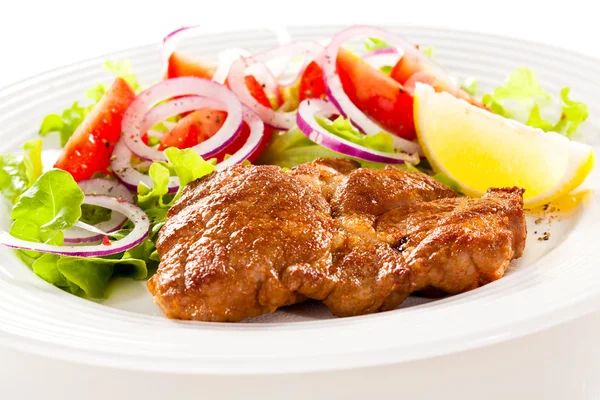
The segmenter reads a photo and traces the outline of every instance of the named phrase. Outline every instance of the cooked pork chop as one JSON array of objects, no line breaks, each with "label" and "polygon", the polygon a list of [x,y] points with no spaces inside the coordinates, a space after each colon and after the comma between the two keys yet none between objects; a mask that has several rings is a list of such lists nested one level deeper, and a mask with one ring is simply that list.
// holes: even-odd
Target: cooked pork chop
[{"label": "cooked pork chop", "polygon": [[526,236],[521,189],[492,189],[481,199],[462,198],[427,175],[391,168],[380,170],[361,168],[355,162],[339,159],[327,159],[301,165],[286,172],[275,166],[236,166],[189,184],[181,199],[170,211],[157,243],[161,261],[158,271],[147,284],[155,300],[168,317],[212,321],[238,321],[310,298],[323,301],[335,315],[344,316],[363,314],[396,308],[412,291],[433,287],[452,293],[466,291],[502,277],[510,261],[522,254]]}]

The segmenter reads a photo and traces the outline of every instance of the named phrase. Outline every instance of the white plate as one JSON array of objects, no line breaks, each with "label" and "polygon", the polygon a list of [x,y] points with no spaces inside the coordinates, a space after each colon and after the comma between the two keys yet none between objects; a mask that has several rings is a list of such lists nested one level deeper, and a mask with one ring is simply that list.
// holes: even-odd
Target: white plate
[{"label": "white plate", "polygon": [[[220,374],[271,373],[330,370],[403,362],[479,347],[543,329],[597,309],[600,304],[600,273],[596,248],[600,242],[597,225],[600,221],[600,203],[593,193],[600,183],[597,169],[580,190],[581,200],[576,207],[562,212],[560,221],[537,225],[529,218],[529,237],[524,257],[513,264],[503,279],[471,292],[424,304],[423,300],[411,299],[401,309],[379,314],[344,319],[332,318],[324,308],[314,304],[300,305],[241,324],[227,324],[171,321],[163,317],[153,304],[143,282],[117,281],[110,289],[110,298],[100,302],[94,302],[65,293],[36,277],[9,249],[0,249],[0,345],[57,358],[119,368],[188,373],[199,372]],[[499,84],[514,67],[527,66],[536,71],[546,88],[555,94],[562,86],[571,86],[573,96],[589,103],[591,117],[585,128],[592,138],[600,129],[600,82],[591,79],[600,75],[598,60],[541,45],[485,35],[446,30],[409,27],[390,28],[417,43],[435,46],[435,56],[451,74],[462,77],[476,76],[483,91]],[[14,150],[25,140],[35,136],[43,115],[60,110],[83,96],[85,89],[101,81],[111,81],[100,66],[107,57],[132,60],[135,71],[143,83],[158,80],[160,70],[158,44],[120,52],[49,72],[0,90],[0,151]],[[255,51],[275,46],[275,38],[268,30],[230,33],[197,38],[185,46],[212,58],[224,47],[242,47]],[[292,38],[319,40],[330,36],[337,28],[291,28]],[[541,232],[550,230],[551,236],[549,241],[536,241]],[[9,223],[5,206],[2,221],[4,229]]]}]

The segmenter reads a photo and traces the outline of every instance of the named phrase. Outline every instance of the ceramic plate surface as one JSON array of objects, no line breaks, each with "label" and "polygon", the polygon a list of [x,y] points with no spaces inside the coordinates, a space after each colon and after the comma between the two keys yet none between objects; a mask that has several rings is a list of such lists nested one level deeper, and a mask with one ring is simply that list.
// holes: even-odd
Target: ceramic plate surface
[{"label": "ceramic plate surface", "polygon": [[[0,247],[0,345],[57,358],[127,369],[190,373],[274,373],[327,370],[404,362],[478,347],[534,332],[593,311],[600,306],[600,268],[598,256],[600,213],[600,201],[594,192],[600,185],[597,167],[576,195],[556,205],[555,219],[538,214],[528,216],[529,237],[524,257],[512,264],[505,278],[473,291],[435,301],[411,296],[400,309],[384,313],[343,319],[333,318],[323,306],[310,302],[237,324],[170,321],[162,316],[142,282],[116,280],[109,289],[107,299],[97,302],[73,296],[42,281],[8,249]],[[571,86],[573,97],[585,101],[590,107],[590,118],[585,127],[586,136],[599,153],[597,137],[600,125],[600,61],[544,45],[485,35],[448,30],[408,27],[389,27],[414,42],[434,46],[436,58],[452,76],[463,77],[476,76],[483,92],[500,84],[515,67],[527,66],[533,69],[549,92],[557,93],[562,86]],[[15,151],[24,140],[35,137],[43,116],[61,110],[82,97],[86,88],[110,79],[101,66],[106,58],[130,59],[141,82],[150,83],[158,80],[161,70],[158,45],[149,45],[123,51],[48,72],[0,90],[0,152]],[[267,30],[222,33],[195,38],[185,43],[184,48],[215,59],[220,50],[238,46],[255,52],[278,45],[274,34]],[[339,29],[334,27],[290,29],[292,39],[323,40]],[[3,204],[1,226],[5,230],[9,226],[8,204]],[[551,232],[549,241],[536,240],[544,232]]]}]

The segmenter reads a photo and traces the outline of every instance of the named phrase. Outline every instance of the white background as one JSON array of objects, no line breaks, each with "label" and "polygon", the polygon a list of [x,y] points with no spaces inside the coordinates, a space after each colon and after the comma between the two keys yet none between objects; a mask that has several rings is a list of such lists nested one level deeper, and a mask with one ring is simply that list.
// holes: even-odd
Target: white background
[{"label": "white background", "polygon": [[[497,34],[549,43],[600,57],[600,20],[592,1],[535,2],[531,1],[400,1],[349,0],[341,2],[327,1],[281,0],[277,2],[216,0],[127,2],[110,0],[93,2],[81,1],[4,1],[0,7],[0,86],[49,69],[115,50],[159,41],[164,34],[182,25],[203,24],[230,29],[255,27],[270,24],[288,25],[321,24],[406,24],[440,26]],[[382,377],[388,377],[387,383],[405,377],[402,389],[396,388],[395,393],[415,396],[419,393],[434,393],[438,384],[439,393],[454,398],[457,393],[447,390],[459,390],[462,398],[495,398],[505,395],[515,398],[599,398],[600,356],[597,343],[600,338],[600,313],[551,330],[490,348],[419,363],[415,366],[347,373],[351,379],[365,377],[364,385],[377,385],[377,389],[346,393],[344,398],[373,394],[382,388]],[[38,389],[28,383],[36,374],[47,391],[45,398],[51,400],[63,383],[42,379],[49,369],[70,367],[23,356],[22,365],[5,366],[0,359],[1,382],[22,386],[22,392],[9,395],[7,399],[27,398]],[[70,368],[68,375],[89,384],[103,380],[94,371],[83,368]],[[320,377],[311,377],[325,390],[334,390],[326,383],[337,382],[344,387],[343,375],[324,374]],[[153,394],[144,384],[146,377],[131,377],[130,388],[139,385],[133,393]],[[216,392],[210,392],[227,383],[215,379],[203,389],[204,398],[211,399]],[[95,394],[119,399],[127,392],[114,393],[103,385]],[[240,385],[252,390],[257,381],[240,380]],[[189,389],[191,381],[182,379],[172,383]],[[271,385],[290,385],[290,381],[280,378]],[[162,393],[156,386],[154,396]]]}]

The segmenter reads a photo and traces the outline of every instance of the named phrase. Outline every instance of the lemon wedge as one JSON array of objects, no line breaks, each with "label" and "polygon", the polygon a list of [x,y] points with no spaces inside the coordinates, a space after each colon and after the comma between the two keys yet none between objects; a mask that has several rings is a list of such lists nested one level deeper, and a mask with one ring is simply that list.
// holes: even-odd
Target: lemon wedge
[{"label": "lemon wedge", "polygon": [[436,93],[429,85],[417,84],[414,94],[414,120],[419,141],[427,158],[435,172],[442,172],[455,181],[464,193],[471,196],[482,196],[489,187],[520,187],[525,189],[524,202],[527,207],[542,205],[569,193],[583,182],[594,166],[594,152],[591,146],[572,141],[557,133],[543,131],[483,110],[447,93]]}]

